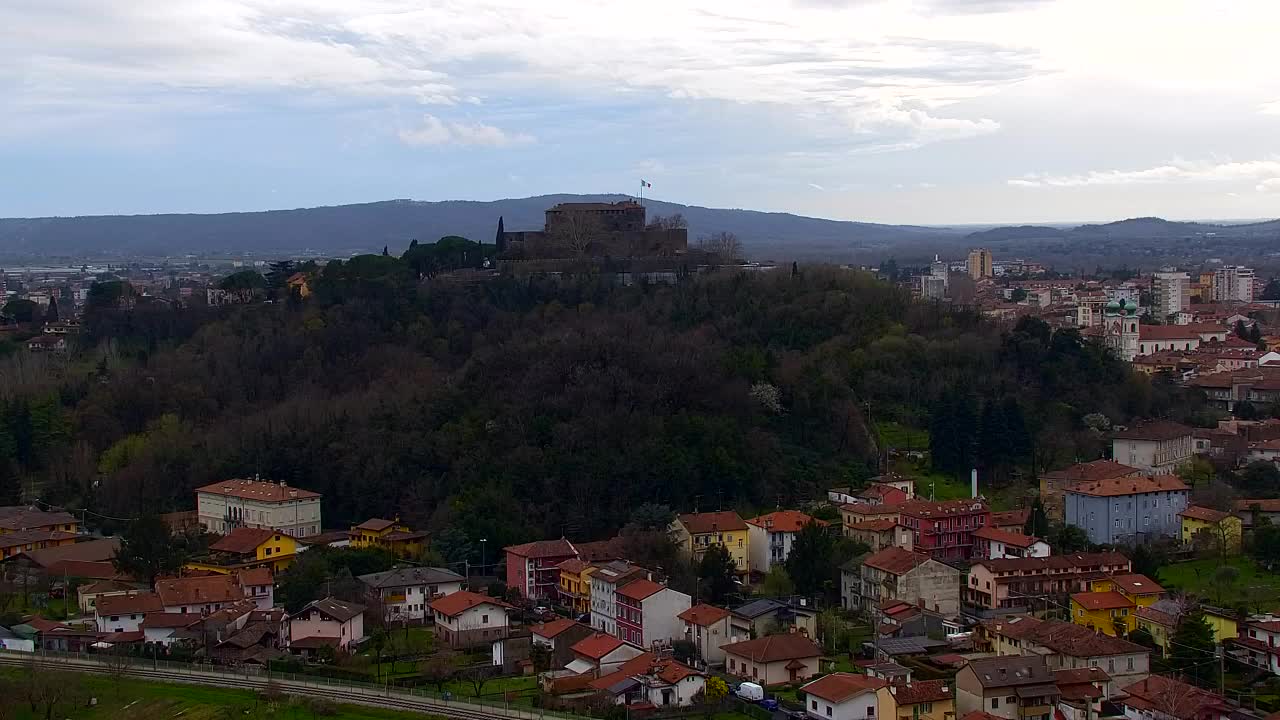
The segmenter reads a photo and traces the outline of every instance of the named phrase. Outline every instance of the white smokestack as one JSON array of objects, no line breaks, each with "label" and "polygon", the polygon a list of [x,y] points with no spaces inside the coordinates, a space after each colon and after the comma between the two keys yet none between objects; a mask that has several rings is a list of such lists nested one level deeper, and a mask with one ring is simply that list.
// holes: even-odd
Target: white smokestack
[{"label": "white smokestack", "polygon": [[976,468],[971,470],[971,497],[974,499],[978,498],[978,472]]}]

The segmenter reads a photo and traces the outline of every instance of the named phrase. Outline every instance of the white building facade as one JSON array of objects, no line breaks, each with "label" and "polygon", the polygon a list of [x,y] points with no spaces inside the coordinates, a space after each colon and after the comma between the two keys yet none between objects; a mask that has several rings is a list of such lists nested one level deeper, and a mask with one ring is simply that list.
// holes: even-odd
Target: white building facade
[{"label": "white building facade", "polygon": [[206,531],[225,535],[238,527],[244,527],[274,530],[296,538],[318,534],[322,531],[321,494],[290,487],[284,483],[237,479],[215,483],[196,489],[198,520]]}]

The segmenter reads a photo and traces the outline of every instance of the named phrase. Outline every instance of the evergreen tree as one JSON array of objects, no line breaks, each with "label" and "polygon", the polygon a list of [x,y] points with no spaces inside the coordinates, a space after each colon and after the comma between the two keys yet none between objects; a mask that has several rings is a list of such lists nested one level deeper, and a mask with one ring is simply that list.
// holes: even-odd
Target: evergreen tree
[{"label": "evergreen tree", "polygon": [[994,400],[989,400],[983,404],[978,437],[977,463],[989,477],[1001,475],[1006,462],[1006,453],[1008,446],[1008,432],[1001,406]]},{"label": "evergreen tree", "polygon": [[1153,580],[1158,581],[1158,569],[1163,564],[1161,557],[1146,543],[1137,545],[1132,555],[1131,562],[1133,573],[1144,575]]},{"label": "evergreen tree", "polygon": [[1249,332],[1243,319],[1237,321],[1235,328],[1235,333],[1237,337],[1248,340],[1249,336]]},{"label": "evergreen tree", "polygon": [[60,317],[58,305],[56,298],[51,297],[48,308],[44,318],[46,323],[55,323],[59,321]]},{"label": "evergreen tree", "polygon": [[1049,523],[1045,509],[1039,497],[1037,497],[1033,502],[1027,521],[1023,527],[1024,534],[1043,539],[1047,539],[1049,535],[1050,529]]},{"label": "evergreen tree", "polygon": [[704,553],[698,568],[698,576],[700,580],[700,593],[703,599],[712,603],[722,603],[728,594],[734,590],[736,566],[727,548],[720,544],[713,544]]},{"label": "evergreen tree", "polygon": [[835,540],[828,527],[814,522],[809,522],[802,526],[793,541],[792,548],[787,560],[787,571],[798,592],[803,595],[810,596],[829,591],[833,575]]},{"label": "evergreen tree", "polygon": [[1259,323],[1255,322],[1250,329],[1248,339],[1255,344],[1262,342],[1262,334]]},{"label": "evergreen tree", "polygon": [[148,586],[153,586],[160,575],[176,574],[185,562],[185,553],[181,543],[175,541],[164,522],[156,515],[146,515],[134,521],[122,536],[114,562],[116,569],[146,582]]},{"label": "evergreen tree", "polygon": [[1216,687],[1218,683],[1218,667],[1214,631],[1206,621],[1202,610],[1198,607],[1183,614],[1173,635],[1170,640],[1171,651],[1168,661],[1169,667],[1180,674],[1188,681],[1203,687]]}]

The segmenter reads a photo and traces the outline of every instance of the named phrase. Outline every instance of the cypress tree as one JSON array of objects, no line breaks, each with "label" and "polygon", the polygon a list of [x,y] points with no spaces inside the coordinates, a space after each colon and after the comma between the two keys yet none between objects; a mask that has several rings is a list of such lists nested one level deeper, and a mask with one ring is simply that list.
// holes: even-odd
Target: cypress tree
[{"label": "cypress tree", "polygon": [[1203,687],[1216,687],[1218,682],[1218,664],[1216,660],[1216,649],[1213,630],[1205,620],[1203,611],[1197,607],[1184,614],[1180,620],[1176,630],[1170,640],[1170,655],[1168,661],[1170,668],[1180,673],[1187,680]]}]

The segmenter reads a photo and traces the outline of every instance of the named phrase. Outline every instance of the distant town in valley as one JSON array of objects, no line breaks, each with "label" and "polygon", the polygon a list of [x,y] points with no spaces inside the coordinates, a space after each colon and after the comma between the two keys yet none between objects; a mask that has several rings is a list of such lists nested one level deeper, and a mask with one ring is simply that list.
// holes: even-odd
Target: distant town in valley
[{"label": "distant town in valley", "polygon": [[[355,705],[452,718],[842,718],[846,720],[1274,720],[1280,705],[1280,335],[1277,223],[1235,227],[1139,221],[1071,229],[1008,228],[959,233],[899,227],[817,264],[809,244],[750,234],[751,219],[611,198],[563,200],[420,237],[377,243],[368,253],[275,252],[26,259],[0,272],[0,690],[55,714],[89,706],[130,717],[126,698],[175,678],[227,695],[189,703],[295,715],[365,717]],[[30,663],[41,662],[62,689],[50,690]]]}]

